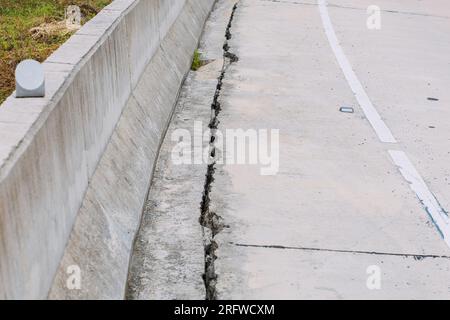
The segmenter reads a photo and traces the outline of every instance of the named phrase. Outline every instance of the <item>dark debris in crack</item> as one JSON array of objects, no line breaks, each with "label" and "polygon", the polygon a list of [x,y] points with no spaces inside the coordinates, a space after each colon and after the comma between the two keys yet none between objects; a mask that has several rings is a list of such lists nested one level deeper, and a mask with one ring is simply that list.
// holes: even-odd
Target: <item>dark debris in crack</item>
[{"label": "dark debris in crack", "polygon": [[214,300],[217,298],[216,287],[218,277],[215,271],[215,262],[217,258],[216,253],[218,245],[214,238],[226,227],[222,218],[214,212],[210,210],[210,195],[216,169],[215,152],[216,131],[220,123],[219,118],[220,112],[222,108],[219,101],[224,80],[228,67],[239,60],[237,56],[230,52],[230,46],[228,42],[232,37],[231,30],[235,12],[238,6],[237,2],[233,8],[226,31],[225,36],[226,41],[223,47],[224,55],[224,62],[221,73],[219,77],[213,101],[211,105],[212,115],[209,127],[211,130],[210,146],[212,163],[208,165],[201,205],[201,215],[199,221],[203,229],[204,239],[205,263],[205,269],[203,277],[206,291],[206,300]]}]

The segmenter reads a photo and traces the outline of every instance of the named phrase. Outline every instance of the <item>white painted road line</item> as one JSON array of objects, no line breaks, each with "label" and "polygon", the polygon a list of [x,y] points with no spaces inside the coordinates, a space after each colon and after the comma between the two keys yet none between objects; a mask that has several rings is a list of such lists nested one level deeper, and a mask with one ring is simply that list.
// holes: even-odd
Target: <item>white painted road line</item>
[{"label": "white painted road line", "polygon": [[[370,100],[362,85],[358,79],[337,38],[328,12],[326,0],[318,0],[318,4],[321,17],[324,28],[331,47],[340,66],[348,82],[367,118],[381,141],[387,143],[397,143],[390,130],[382,119]],[[409,183],[412,190],[414,191],[432,220],[446,244],[450,247],[450,221],[447,212],[442,208],[437,200],[431,192],[422,178],[406,154],[402,151],[391,151],[389,153],[394,162],[398,167],[402,175]]]},{"label": "white painted road line", "polygon": [[431,192],[424,181],[406,154],[402,151],[396,151],[390,150],[389,153],[394,162],[398,167],[403,176],[410,184],[411,189],[414,191],[438,229],[445,242],[450,248],[450,221],[447,213],[440,205],[436,198]]},{"label": "white painted road line", "polygon": [[324,28],[331,47],[342,70],[352,90],[366,117],[372,126],[381,141],[388,143],[397,143],[390,130],[381,118],[354,72],[341,46],[340,45],[336,35],[328,12],[326,0],[318,0],[318,5]]}]

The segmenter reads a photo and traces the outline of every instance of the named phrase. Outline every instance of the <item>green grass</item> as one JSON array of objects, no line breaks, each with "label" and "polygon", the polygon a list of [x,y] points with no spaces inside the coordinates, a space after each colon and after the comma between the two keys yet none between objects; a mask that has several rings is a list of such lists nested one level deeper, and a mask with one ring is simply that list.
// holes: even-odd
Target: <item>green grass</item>
[{"label": "green grass", "polygon": [[83,23],[95,16],[95,11],[99,11],[113,0],[0,0],[0,105],[14,90],[14,72],[15,68],[19,62],[25,59],[34,59],[42,62],[55,50],[70,37],[71,34],[64,33],[34,40],[29,31],[29,30],[42,24],[63,20],[66,6],[71,4],[75,4],[81,7],[83,15]]},{"label": "green grass", "polygon": [[191,70],[196,71],[203,65],[203,63],[201,59],[201,55],[198,50],[195,50],[193,58],[192,67],[191,65]]}]

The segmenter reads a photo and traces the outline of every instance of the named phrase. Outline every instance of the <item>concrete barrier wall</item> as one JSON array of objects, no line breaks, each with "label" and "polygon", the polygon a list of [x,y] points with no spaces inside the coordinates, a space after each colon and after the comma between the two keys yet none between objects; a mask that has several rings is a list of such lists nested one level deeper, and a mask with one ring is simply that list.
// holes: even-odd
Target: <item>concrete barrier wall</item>
[{"label": "concrete barrier wall", "polygon": [[[74,35],[44,63],[47,86],[46,98],[21,100],[10,96],[0,108],[0,298],[46,298],[50,291],[50,298],[68,298],[121,299],[124,295],[130,253],[161,141],[171,115],[178,93],[203,27],[214,0],[116,0]],[[67,266],[76,265],[81,269],[81,290],[67,290]]]}]

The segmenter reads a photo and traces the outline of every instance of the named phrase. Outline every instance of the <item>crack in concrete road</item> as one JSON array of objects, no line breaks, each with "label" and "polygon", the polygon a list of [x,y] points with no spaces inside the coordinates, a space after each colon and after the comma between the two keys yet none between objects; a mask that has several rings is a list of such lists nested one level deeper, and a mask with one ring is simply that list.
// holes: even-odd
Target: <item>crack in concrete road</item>
[{"label": "crack in concrete road", "polygon": [[237,2],[233,7],[227,27],[225,35],[225,42],[223,47],[224,55],[223,53],[224,60],[222,70],[218,80],[217,87],[211,107],[212,114],[209,126],[211,130],[210,153],[212,163],[208,165],[201,205],[201,213],[199,221],[202,227],[203,231],[205,258],[205,271],[203,276],[206,292],[206,300],[216,300],[216,294],[217,275],[215,271],[216,250],[218,249],[218,245],[215,239],[216,235],[227,227],[220,216],[210,210],[210,195],[214,179],[216,160],[216,151],[215,147],[216,133],[219,123],[219,116],[221,109],[219,99],[221,92],[223,80],[229,66],[238,61],[238,57],[229,51],[230,47],[228,43],[232,36],[231,31],[232,24],[235,12],[238,6]]},{"label": "crack in concrete road", "polygon": [[333,249],[320,248],[298,247],[291,246],[271,245],[258,245],[235,243],[231,242],[228,244],[234,245],[238,247],[259,248],[271,249],[292,250],[311,251],[315,251],[337,253],[364,254],[371,255],[394,256],[409,258],[413,258],[416,260],[422,260],[426,258],[430,258],[437,259],[437,258],[444,259],[450,259],[450,256],[440,255],[411,254],[401,253],[378,252],[372,251],[345,250]]},{"label": "crack in concrete road", "polygon": [[[398,173],[394,164],[384,151],[388,147],[379,142],[357,107],[355,116],[341,117],[337,110],[342,105],[358,106],[356,99],[327,44],[316,5],[306,6],[274,3],[258,0],[245,0],[240,3],[233,26],[232,52],[239,54],[239,62],[230,67],[222,84],[220,122],[214,120],[212,128],[282,128],[280,154],[280,170],[284,174],[273,177],[261,177],[257,171],[243,166],[216,166],[212,174],[211,209],[221,215],[231,227],[222,231],[214,240],[212,249],[218,257],[213,257],[215,299],[264,299],[278,297],[293,299],[328,298],[333,296],[316,288],[330,288],[339,292],[342,298],[416,298],[448,296],[448,284],[441,282],[448,275],[450,256],[405,182]],[[363,74],[369,67],[365,62],[378,53],[374,47],[387,41],[396,41],[407,33],[398,22],[392,35],[379,34],[367,53],[362,49],[349,49],[353,56],[364,55],[355,65],[354,74]],[[362,78],[377,88],[373,93],[380,105],[398,104],[409,99],[406,91],[397,97],[394,89],[383,86],[383,79],[370,75]],[[366,28],[357,15],[358,11],[338,10],[335,20],[344,38]],[[372,266],[379,266],[383,276],[383,292],[370,291],[367,287],[367,269]],[[402,115],[414,112],[405,107],[400,116],[387,107],[382,111],[389,114],[400,126]],[[442,97],[425,88],[419,94],[422,98],[432,96]],[[405,53],[416,52],[417,45],[412,38]],[[414,84],[416,80],[400,72],[399,78]],[[360,32],[354,43],[364,42],[366,33]],[[430,20],[418,18],[418,28]],[[383,54],[389,55],[391,48],[381,46]],[[388,99],[384,93],[390,89],[394,98]],[[412,135],[400,140],[415,139]],[[382,70],[388,75],[389,66]],[[360,149],[362,139],[366,145]]]}]

